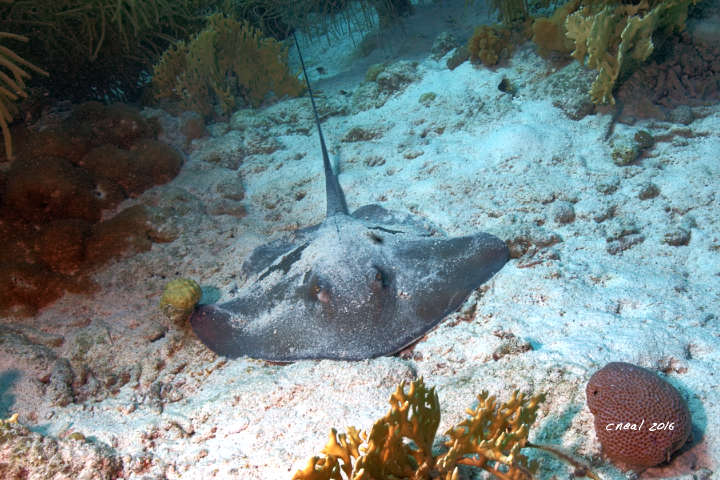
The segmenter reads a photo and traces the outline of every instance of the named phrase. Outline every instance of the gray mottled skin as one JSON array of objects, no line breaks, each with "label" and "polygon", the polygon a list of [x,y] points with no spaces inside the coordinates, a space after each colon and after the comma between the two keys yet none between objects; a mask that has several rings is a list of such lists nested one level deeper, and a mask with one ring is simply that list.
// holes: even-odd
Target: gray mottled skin
[{"label": "gray mottled skin", "polygon": [[354,360],[395,353],[421,337],[447,315],[457,309],[470,293],[500,269],[508,259],[508,249],[500,239],[485,233],[453,238],[430,236],[430,227],[415,216],[389,211],[378,205],[367,205],[349,215],[341,188],[330,164],[318,118],[315,112],[326,176],[327,216],[321,224],[299,230],[287,237],[256,247],[241,269],[248,280],[236,299],[220,304],[199,306],[191,317],[192,328],[205,345],[219,354],[234,358],[242,355],[275,361],[323,358]]}]

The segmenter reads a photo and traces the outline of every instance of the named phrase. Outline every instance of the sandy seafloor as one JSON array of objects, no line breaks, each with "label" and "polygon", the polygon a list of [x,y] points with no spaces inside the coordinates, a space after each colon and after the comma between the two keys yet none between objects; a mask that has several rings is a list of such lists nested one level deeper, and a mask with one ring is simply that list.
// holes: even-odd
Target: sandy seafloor
[{"label": "sandy seafloor", "polygon": [[[399,382],[422,377],[437,389],[443,409],[440,433],[461,420],[479,392],[486,389],[505,400],[513,390],[548,393],[530,439],[556,445],[589,463],[606,480],[630,477],[602,459],[585,399],[585,386],[592,373],[610,361],[630,361],[659,371],[687,397],[694,424],[692,445],[666,469],[645,471],[644,478],[713,478],[720,458],[720,273],[720,106],[694,108],[690,125],[654,120],[618,125],[606,141],[612,110],[573,121],[559,105],[582,103],[592,77],[575,63],[559,67],[539,57],[530,43],[518,49],[508,62],[492,70],[465,63],[451,71],[429,52],[438,33],[452,30],[462,41],[476,24],[489,21],[485,13],[430,5],[406,20],[404,30],[379,37],[384,46],[365,58],[357,54],[358,36],[302,41],[314,86],[318,92],[324,131],[351,209],[371,203],[420,215],[452,237],[485,230],[509,241],[519,253],[464,305],[417,344],[408,358],[386,357],[356,362],[304,361],[282,366],[245,358],[227,361],[212,354],[191,334],[169,325],[157,307],[164,283],[181,275],[218,288],[226,301],[242,283],[239,267],[253,248],[290,230],[322,221],[325,208],[320,151],[307,97],[283,101],[262,110],[237,112],[228,122],[210,126],[211,136],[195,141],[180,175],[169,184],[152,189],[131,202],[171,209],[176,214],[164,227],[179,235],[175,242],[155,244],[151,251],[109,265],[94,277],[102,289],[91,296],[68,295],[33,318],[4,320],[59,355],[87,368],[82,401],[61,407],[22,381],[2,394],[10,412],[20,412],[20,421],[40,433],[65,439],[76,431],[92,442],[108,444],[123,461],[125,479],[287,479],[326,443],[329,428],[368,427],[387,411],[387,398]],[[363,81],[368,65],[380,62],[415,73],[411,83],[394,90],[382,107],[361,110]],[[642,129],[658,139],[632,166],[616,166],[612,150]],[[528,451],[542,463],[538,478],[569,478],[571,470],[548,455]],[[356,126],[374,138],[342,142]],[[518,89],[514,97],[496,88],[504,76]],[[666,240],[689,234],[688,245],[672,246]],[[437,95],[427,106],[418,100],[428,91]],[[657,187],[657,196],[641,199],[648,188]],[[621,244],[628,249],[608,252]]]}]

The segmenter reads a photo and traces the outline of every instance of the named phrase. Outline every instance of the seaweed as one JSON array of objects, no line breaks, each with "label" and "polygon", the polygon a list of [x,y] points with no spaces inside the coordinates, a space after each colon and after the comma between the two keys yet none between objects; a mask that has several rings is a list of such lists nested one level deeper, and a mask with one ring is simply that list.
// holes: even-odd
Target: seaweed
[{"label": "seaweed", "polygon": [[305,468],[296,472],[292,480],[337,480],[432,479],[457,480],[459,476],[458,465],[467,465],[483,469],[501,480],[530,480],[539,467],[537,461],[528,459],[521,451],[526,447],[536,448],[553,453],[593,478],[598,478],[578,462],[550,447],[531,444],[528,440],[530,428],[535,421],[539,405],[545,398],[544,393],[529,397],[516,391],[507,402],[500,404],[484,390],[477,398],[477,407],[467,410],[469,417],[445,433],[448,439],[443,442],[446,452],[436,456],[432,453],[432,448],[440,421],[440,403],[434,388],[427,388],[422,378],[411,383],[406,392],[402,381],[390,398],[390,411],[375,423],[368,434],[350,426],[345,434],[332,429],[327,443],[322,452],[323,456],[314,456],[308,462]]},{"label": "seaweed", "polygon": [[195,18],[195,13],[201,6],[209,4],[211,0],[201,2],[197,0],[58,0],[54,1],[38,0],[4,0],[0,10],[0,27],[36,39],[36,53],[43,52],[49,57],[57,56],[67,62],[93,62],[106,55],[120,52],[125,55],[138,57],[138,50],[153,49],[153,39],[185,31],[190,20]]}]

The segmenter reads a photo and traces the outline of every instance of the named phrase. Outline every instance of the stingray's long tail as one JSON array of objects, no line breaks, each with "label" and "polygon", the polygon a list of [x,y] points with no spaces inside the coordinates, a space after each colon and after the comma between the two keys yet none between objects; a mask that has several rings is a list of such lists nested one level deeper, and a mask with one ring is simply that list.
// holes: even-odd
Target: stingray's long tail
[{"label": "stingray's long tail", "polygon": [[322,151],[326,185],[326,216],[330,217],[337,214],[348,214],[348,211],[344,195],[339,183],[337,176],[333,170],[330,162],[319,119],[314,98],[297,38],[294,31],[292,33],[298,53],[311,102],[318,131]]}]

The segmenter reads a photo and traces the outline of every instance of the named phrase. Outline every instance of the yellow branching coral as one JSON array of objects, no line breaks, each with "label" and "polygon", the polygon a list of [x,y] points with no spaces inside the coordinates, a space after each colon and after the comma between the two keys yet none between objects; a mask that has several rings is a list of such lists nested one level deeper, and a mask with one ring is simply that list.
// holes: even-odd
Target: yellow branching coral
[{"label": "yellow branching coral", "polygon": [[529,428],[535,421],[539,403],[544,400],[544,394],[528,398],[516,391],[508,402],[500,404],[486,392],[479,395],[477,408],[468,410],[469,417],[445,433],[450,438],[444,443],[448,450],[435,458],[432,452],[432,446],[440,420],[440,404],[434,388],[427,388],[422,379],[411,383],[406,393],[403,382],[390,397],[390,411],[374,424],[369,434],[350,427],[347,434],[339,434],[333,429],[321,457],[312,457],[305,468],[296,472],[292,480],[380,480],[401,479],[424,480],[434,479],[457,480],[459,476],[457,465],[462,464],[481,468],[502,480],[515,480],[530,479],[538,467],[536,462],[530,462],[520,451],[526,447],[538,447],[528,443]]},{"label": "yellow branching coral", "polygon": [[[9,160],[13,156],[10,132],[8,126],[17,112],[16,101],[21,97],[27,97],[25,80],[30,77],[28,69],[47,76],[45,71],[25,60],[11,50],[0,43],[0,127],[2,131],[6,155]],[[4,39],[12,39],[22,41],[27,41],[26,37],[6,32],[0,32],[0,41]]]},{"label": "yellow branching coral", "polygon": [[199,33],[189,43],[180,42],[166,52],[155,67],[153,81],[156,99],[178,99],[185,108],[207,115],[212,112],[213,103],[217,103],[224,113],[229,113],[235,106],[235,97],[241,97],[255,107],[271,92],[279,97],[300,95],[304,86],[287,68],[287,49],[274,39],[262,37],[261,32],[246,22],[240,22],[217,14],[210,17],[208,27]]},{"label": "yellow branching coral", "polygon": [[400,384],[390,398],[391,409],[381,420],[375,423],[366,439],[367,447],[363,449],[364,455],[358,458],[355,471],[362,474],[352,478],[363,479],[401,478],[411,478],[418,472],[429,472],[434,466],[434,459],[432,453],[432,445],[440,420],[440,409],[439,400],[434,388],[427,389],[421,379],[411,383],[407,393],[404,390],[404,383]]}]

